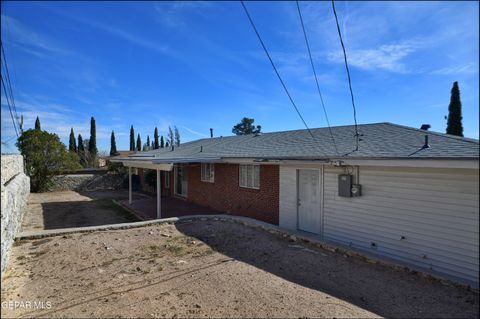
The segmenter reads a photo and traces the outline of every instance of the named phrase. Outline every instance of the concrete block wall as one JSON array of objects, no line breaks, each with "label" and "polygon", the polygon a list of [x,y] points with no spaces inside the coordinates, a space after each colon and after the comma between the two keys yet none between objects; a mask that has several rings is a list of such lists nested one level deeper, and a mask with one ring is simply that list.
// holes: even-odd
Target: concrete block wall
[{"label": "concrete block wall", "polygon": [[16,234],[20,228],[23,216],[27,206],[27,202],[30,191],[30,178],[24,174],[23,157],[20,155],[1,155],[1,274],[2,278],[7,263],[10,250]]}]

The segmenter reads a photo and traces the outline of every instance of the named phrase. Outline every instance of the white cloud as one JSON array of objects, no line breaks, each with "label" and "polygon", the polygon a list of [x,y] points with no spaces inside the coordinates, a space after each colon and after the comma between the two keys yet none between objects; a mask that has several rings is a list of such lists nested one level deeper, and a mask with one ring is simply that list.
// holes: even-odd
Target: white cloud
[{"label": "white cloud", "polygon": [[469,64],[458,65],[445,67],[437,70],[433,70],[432,74],[441,75],[448,75],[469,74],[473,74],[478,73],[478,66],[474,63],[467,63]]},{"label": "white cloud", "polygon": [[1,14],[2,24],[2,29],[6,30],[7,34],[11,34],[11,38],[7,37],[9,39],[19,47],[26,52],[41,57],[47,57],[51,54],[74,54],[74,52],[68,50],[63,47],[54,40],[29,28],[14,18]]},{"label": "white cloud", "polygon": [[180,126],[180,127],[193,134],[201,137],[208,137],[209,135],[198,132],[189,128],[185,126]]},{"label": "white cloud", "polygon": [[[366,70],[382,70],[399,73],[406,73],[410,71],[402,60],[418,49],[413,43],[399,43],[397,44],[389,44],[381,45],[380,47],[371,49],[363,49],[349,50],[347,53],[347,57],[349,65]],[[330,52],[327,57],[330,61],[338,63],[343,63],[343,52]]]}]

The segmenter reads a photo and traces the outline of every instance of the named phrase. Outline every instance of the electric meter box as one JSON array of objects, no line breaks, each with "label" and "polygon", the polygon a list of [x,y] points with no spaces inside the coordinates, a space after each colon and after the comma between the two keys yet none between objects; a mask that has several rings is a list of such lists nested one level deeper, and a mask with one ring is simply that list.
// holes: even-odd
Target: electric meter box
[{"label": "electric meter box", "polygon": [[352,187],[352,175],[348,174],[341,174],[343,175],[338,175],[338,196],[343,197],[352,197],[352,191],[351,193]]},{"label": "electric meter box", "polygon": [[357,184],[353,184],[351,189],[351,193],[352,197],[356,197],[361,196],[361,185]]}]

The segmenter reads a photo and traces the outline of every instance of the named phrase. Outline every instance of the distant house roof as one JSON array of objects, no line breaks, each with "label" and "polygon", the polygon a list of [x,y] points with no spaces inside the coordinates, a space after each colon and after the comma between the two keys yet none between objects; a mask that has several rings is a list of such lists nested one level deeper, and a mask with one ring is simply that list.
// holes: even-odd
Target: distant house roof
[{"label": "distant house roof", "polygon": [[[167,162],[173,163],[178,162],[212,161],[223,159],[256,159],[303,160],[344,158],[357,159],[420,159],[424,158],[437,159],[479,159],[479,141],[473,139],[460,137],[388,123],[375,123],[371,124],[358,125],[358,131],[360,135],[359,148],[355,152],[355,135],[354,126],[343,126],[331,127],[338,151],[336,151],[328,128],[321,128],[311,129],[314,139],[306,129],[298,130],[234,136],[201,139],[182,144],[172,150],[171,147],[132,154],[127,158],[131,160],[150,160],[154,163]],[[428,136],[428,148],[425,148],[425,136]]]}]

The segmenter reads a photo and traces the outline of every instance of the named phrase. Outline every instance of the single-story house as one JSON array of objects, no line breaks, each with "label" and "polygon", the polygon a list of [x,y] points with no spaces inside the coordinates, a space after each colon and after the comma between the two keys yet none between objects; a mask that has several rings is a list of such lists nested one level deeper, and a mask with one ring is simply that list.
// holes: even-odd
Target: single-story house
[{"label": "single-story house", "polygon": [[173,147],[138,153],[117,160],[130,168],[157,169],[157,215],[161,217],[160,196],[173,196],[227,213],[246,216],[274,224],[286,229],[309,233],[327,242],[333,243],[477,287],[479,282],[479,141],[445,134],[388,123],[358,125],[358,150],[354,126],[346,126],[223,137],[201,139]]}]

